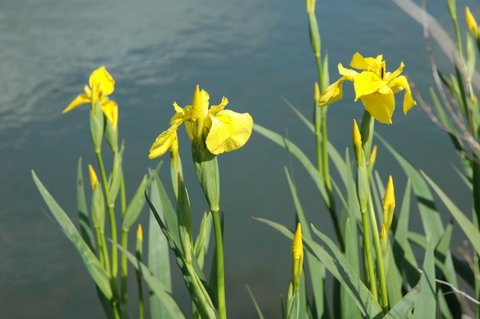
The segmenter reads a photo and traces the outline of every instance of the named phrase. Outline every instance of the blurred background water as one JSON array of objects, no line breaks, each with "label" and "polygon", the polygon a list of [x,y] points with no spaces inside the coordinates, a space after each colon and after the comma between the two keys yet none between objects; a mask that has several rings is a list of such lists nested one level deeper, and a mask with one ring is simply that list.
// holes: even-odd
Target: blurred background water
[{"label": "blurred background water", "polygon": [[[214,103],[226,96],[235,110],[250,113],[256,122],[288,136],[313,157],[313,138],[286,104],[284,98],[297,106],[306,116],[310,116],[315,69],[309,42],[304,1],[282,0],[183,1],[165,0],[126,1],[60,0],[2,0],[0,4],[0,156],[0,306],[2,318],[101,318],[102,311],[92,284],[79,256],[54,223],[33,184],[30,170],[34,169],[57,200],[75,218],[75,170],[78,157],[83,156],[84,164],[93,163],[88,126],[88,106],[62,116],[61,111],[82,89],[93,69],[105,64],[116,80],[116,91],[113,97],[120,104],[120,132],[126,143],[125,174],[130,196],[148,167],[158,163],[147,159],[148,149],[158,133],[165,129],[173,112],[170,103],[189,104],[194,87],[198,83],[209,92]],[[220,157],[223,209],[225,213],[227,288],[230,318],[253,318],[256,314],[244,286],[250,285],[268,319],[280,316],[280,295],[285,294],[290,276],[290,242],[268,227],[254,220],[252,216],[267,218],[292,226],[294,212],[283,170],[286,165],[293,171],[304,207],[311,221],[327,233],[332,233],[330,221],[313,183],[289,154],[255,133],[245,148]],[[336,63],[347,64],[356,50],[367,56],[383,53],[391,70],[404,60],[405,72],[424,93],[432,83],[421,27],[389,1],[361,0],[318,0],[317,11],[323,44],[329,54],[331,79],[336,79]],[[457,162],[448,138],[431,123],[418,106],[405,116],[397,109],[392,126],[377,125],[377,130],[421,169],[432,175],[462,207],[469,207],[469,195],[452,169]],[[352,118],[361,119],[362,106],[343,101],[329,109],[329,137],[341,152],[350,145]],[[397,189],[403,193],[405,178],[392,158],[380,146],[377,166],[385,181],[389,173],[395,175]],[[188,143],[183,135],[182,151],[194,207],[204,205],[189,165]],[[445,1],[431,1],[429,11],[450,31]],[[175,292],[183,306],[188,307],[181,278],[176,276]],[[351,88],[347,88],[345,101],[351,101]],[[473,12],[478,12],[478,3],[473,3]],[[463,22],[463,9],[458,15]]]}]

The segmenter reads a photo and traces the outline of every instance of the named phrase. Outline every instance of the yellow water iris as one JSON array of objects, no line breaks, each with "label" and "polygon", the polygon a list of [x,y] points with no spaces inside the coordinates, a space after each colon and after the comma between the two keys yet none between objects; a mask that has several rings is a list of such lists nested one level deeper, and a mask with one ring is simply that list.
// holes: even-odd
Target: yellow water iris
[{"label": "yellow water iris", "polygon": [[109,100],[108,96],[113,93],[114,89],[115,81],[103,65],[92,72],[89,78],[89,85],[84,87],[85,93],[79,94],[63,111],[64,114],[84,104],[91,103],[93,109],[99,104],[101,106],[103,113],[112,125],[115,130],[118,124],[118,107],[116,101]]},{"label": "yellow water iris", "polygon": [[161,156],[170,150],[174,159],[178,156],[178,143],[177,130],[180,125],[185,123],[186,130],[190,139],[199,139],[204,140],[207,148],[212,154],[216,155],[235,150],[243,146],[248,140],[251,134],[253,125],[253,118],[247,113],[239,113],[229,110],[225,110],[225,107],[228,103],[228,99],[223,97],[221,102],[217,105],[209,106],[209,94],[197,85],[192,100],[192,104],[182,108],[176,103],[172,104],[176,113],[170,120],[170,128],[160,134],[156,139],[150,149],[149,158],[155,158]]},{"label": "yellow water iris", "polygon": [[390,72],[386,72],[386,64],[381,54],[375,58],[369,57],[364,58],[361,54],[357,52],[353,56],[349,66],[362,71],[360,72],[345,68],[342,64],[338,64],[338,68],[341,78],[327,88],[320,97],[318,104],[321,106],[331,104],[341,99],[343,95],[342,88],[343,81],[347,80],[353,82],[355,94],[355,101],[360,99],[368,112],[376,119],[382,123],[391,124],[391,120],[395,106],[395,101],[394,94],[399,92],[405,90],[403,105],[403,110],[406,114],[416,103],[412,97],[411,90],[406,77],[401,74],[405,65],[402,62],[396,71]]}]

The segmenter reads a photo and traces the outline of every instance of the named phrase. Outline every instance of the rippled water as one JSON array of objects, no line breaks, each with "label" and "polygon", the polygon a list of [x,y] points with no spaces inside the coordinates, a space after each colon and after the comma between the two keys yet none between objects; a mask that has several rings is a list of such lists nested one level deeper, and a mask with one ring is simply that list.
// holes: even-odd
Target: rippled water
[{"label": "rippled water", "polygon": [[[120,130],[126,142],[125,172],[130,194],[148,167],[157,164],[146,159],[147,151],[156,134],[165,129],[172,112],[171,104],[174,99],[182,105],[189,103],[194,86],[198,83],[210,92],[213,103],[226,95],[236,110],[250,112],[256,121],[291,137],[309,153],[313,154],[313,144],[307,131],[293,115],[283,99],[293,102],[305,115],[310,115],[312,87],[315,75],[308,37],[304,2],[289,0],[263,1],[257,0],[209,1],[115,1],[3,0],[0,4],[0,88],[0,238],[0,308],[4,318],[74,318],[101,317],[101,310],[92,284],[77,254],[50,217],[31,181],[30,170],[34,169],[48,188],[67,211],[75,212],[74,177],[77,159],[81,154],[86,162],[93,162],[89,141],[87,107],[63,116],[60,112],[82,88],[91,70],[105,64],[117,81],[115,100],[119,101],[121,111]],[[268,319],[279,316],[281,294],[285,294],[290,276],[289,242],[274,231],[253,220],[254,215],[292,225],[293,209],[283,171],[285,164],[293,169],[305,208],[312,221],[329,233],[331,225],[313,186],[302,170],[286,153],[259,136],[254,135],[248,145],[240,151],[222,156],[220,163],[222,179],[222,204],[225,211],[227,274],[229,309],[232,318],[251,318],[255,313],[244,286],[252,287]],[[328,50],[331,63],[331,77],[336,78],[335,65],[339,62],[347,63],[354,52],[359,51],[366,55],[384,54],[392,69],[402,60],[406,65],[405,71],[423,90],[430,85],[428,64],[419,26],[389,1],[361,0],[330,1],[318,0],[318,11],[323,43]],[[406,117],[397,112],[394,126],[378,126],[378,130],[420,167],[437,176],[440,184],[457,190],[455,174],[445,169],[455,163],[448,140],[428,120],[418,107]],[[341,151],[350,144],[351,116],[361,117],[361,107],[340,102],[329,110],[330,137]],[[384,151],[385,160],[379,159],[379,168],[384,177],[390,173],[401,174]],[[187,167],[187,181],[193,189],[192,204],[203,205],[191,172]],[[437,0],[430,8],[441,21],[448,21],[445,6]],[[178,295],[185,305],[185,294],[180,278],[176,278]],[[454,199],[467,201],[469,196],[459,191]],[[188,160],[187,148],[182,151]]]}]

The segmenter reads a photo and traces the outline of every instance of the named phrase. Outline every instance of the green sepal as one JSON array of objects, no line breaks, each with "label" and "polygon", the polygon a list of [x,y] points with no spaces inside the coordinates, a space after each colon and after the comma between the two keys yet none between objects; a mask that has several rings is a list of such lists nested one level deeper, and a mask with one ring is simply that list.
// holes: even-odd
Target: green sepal
[{"label": "green sepal", "polygon": [[96,107],[93,107],[90,112],[90,129],[92,141],[94,148],[95,153],[100,153],[101,149],[102,140],[104,129],[104,119],[100,103],[97,103]]},{"label": "green sepal", "polygon": [[103,232],[105,228],[105,205],[104,198],[100,183],[99,183],[93,191],[92,195],[91,204],[92,223],[95,228],[99,228]]},{"label": "green sepal", "polygon": [[113,153],[117,153],[118,149],[118,130],[115,130],[112,125],[109,121],[105,119],[105,138]]},{"label": "green sepal", "polygon": [[124,147],[122,144],[120,151],[115,153],[113,162],[112,173],[109,180],[108,191],[108,206],[114,206],[114,204],[119,192],[121,183],[123,176],[122,166],[122,162]]},{"label": "green sepal", "polygon": [[203,192],[207,200],[209,207],[212,212],[218,212],[220,209],[220,181],[217,157],[208,150],[203,140],[192,143],[192,155],[194,164],[195,172]]}]

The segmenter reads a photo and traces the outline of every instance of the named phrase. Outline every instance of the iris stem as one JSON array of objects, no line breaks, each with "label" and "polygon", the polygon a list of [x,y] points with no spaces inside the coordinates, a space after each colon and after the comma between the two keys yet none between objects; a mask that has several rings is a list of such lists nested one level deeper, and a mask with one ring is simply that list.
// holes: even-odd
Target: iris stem
[{"label": "iris stem", "polygon": [[370,285],[370,290],[375,300],[378,301],[377,282],[375,273],[374,269],[372,253],[371,246],[370,234],[368,217],[367,215],[367,211],[361,211],[362,218],[363,230],[363,238],[364,248],[367,270],[368,277]]},{"label": "iris stem", "polygon": [[[124,304],[128,303],[127,302],[128,294],[128,265],[127,261],[126,254],[122,254],[121,261],[121,302]],[[122,250],[123,248],[126,252],[128,249],[128,230],[122,229],[121,242]]]},{"label": "iris stem", "polygon": [[[112,249],[112,274],[113,280],[116,280],[118,273],[118,258],[117,239],[116,220],[115,215],[114,208],[113,204],[108,204],[109,219],[110,223],[111,230],[112,244],[111,243]],[[102,178],[102,183],[107,204],[108,203],[109,193],[107,180],[103,158],[101,152],[95,152],[100,169]]]},{"label": "iris stem", "polygon": [[219,319],[227,319],[226,308],[225,290],[224,271],[224,265],[223,242],[223,237],[220,217],[220,213],[217,211],[212,211],[213,223],[214,223],[215,245],[216,266],[217,276],[217,291],[218,305]]}]

